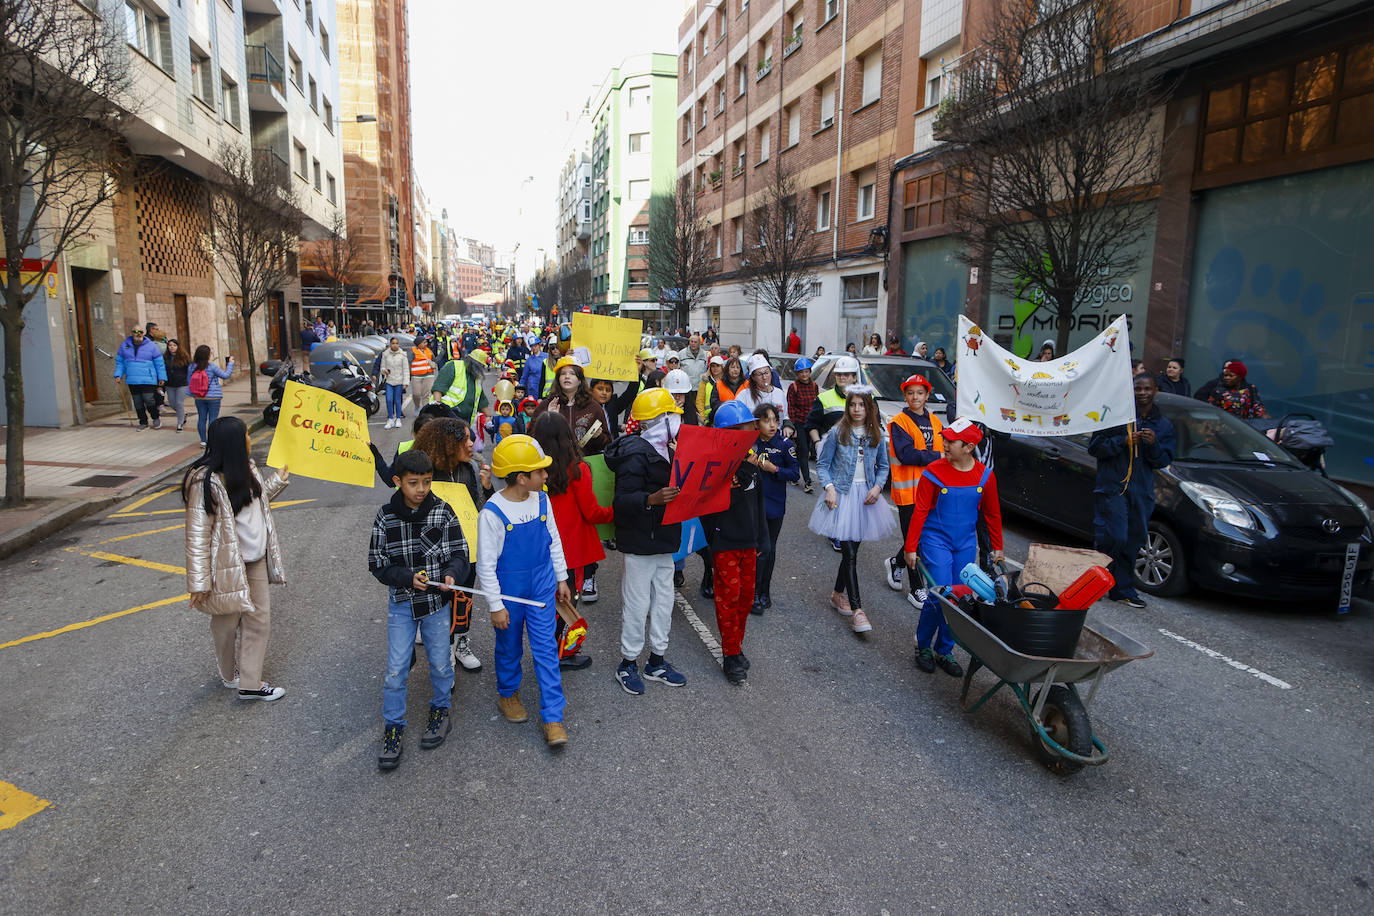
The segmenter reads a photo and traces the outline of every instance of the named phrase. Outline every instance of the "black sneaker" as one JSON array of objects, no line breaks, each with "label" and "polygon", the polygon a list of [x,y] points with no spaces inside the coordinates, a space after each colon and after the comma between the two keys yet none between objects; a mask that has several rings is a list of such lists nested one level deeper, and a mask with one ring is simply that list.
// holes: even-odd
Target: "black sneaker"
[{"label": "black sneaker", "polygon": [[259,689],[255,690],[238,689],[238,700],[251,700],[274,701],[284,695],[284,688],[272,686],[263,680]]},{"label": "black sneaker", "polygon": [[1146,602],[1138,596],[1117,597],[1117,601],[1124,604],[1129,607],[1135,609],[1143,609],[1147,608]]},{"label": "black sneaker", "polygon": [[431,706],[425,731],[420,740],[419,744],[421,748],[427,750],[436,748],[443,743],[448,734],[451,730],[452,722],[449,708]]},{"label": "black sneaker", "polygon": [[904,565],[894,558],[889,557],[886,562],[887,568],[887,582],[890,588],[897,591],[901,591],[903,587],[903,579]]},{"label": "black sneaker", "polygon": [[402,752],[401,740],[404,730],[404,726],[396,725],[387,725],[384,731],[382,752],[378,758],[378,767],[382,770],[391,770],[397,768]]},{"label": "black sneaker", "polygon": [[632,695],[642,695],[645,691],[645,686],[639,674],[636,662],[623,660],[617,668],[616,678],[621,687],[628,693]]},{"label": "black sneaker", "polygon": [[714,595],[713,580],[713,575],[709,573],[704,575],[700,588],[700,593],[703,598],[713,599]]},{"label": "black sneaker", "polygon": [[765,608],[763,605],[761,596],[756,596],[753,602],[749,614],[759,616],[763,615]]},{"label": "black sneaker", "polygon": [[643,679],[662,683],[671,687],[677,687],[684,686],[687,682],[685,677],[665,661],[658,664],[650,662],[645,665],[643,672]]},{"label": "black sneaker", "polygon": [[685,583],[685,573],[681,570],[674,570],[673,577],[673,584],[675,588],[681,588]]},{"label": "black sneaker", "polygon": [[838,539],[832,538],[830,539],[832,547],[835,552],[842,552],[842,548]]},{"label": "black sneaker", "polygon": [[936,662],[934,652],[929,648],[923,648],[917,647],[915,657],[915,666],[920,670],[926,673],[934,673],[936,666]]},{"label": "black sneaker", "polygon": [[771,596],[767,594],[765,594],[756,599],[762,609],[766,610],[772,607]]},{"label": "black sneaker", "polygon": [[738,655],[725,655],[722,661],[722,668],[727,681],[736,687],[744,684],[747,678],[746,670]]},{"label": "black sneaker", "polygon": [[587,604],[596,603],[599,597],[598,591],[594,577],[588,577],[585,581],[581,593],[582,602]]},{"label": "black sneaker", "polygon": [[952,654],[936,656],[935,663],[940,669],[949,675],[955,677],[962,677],[964,672],[961,666],[957,661]]}]

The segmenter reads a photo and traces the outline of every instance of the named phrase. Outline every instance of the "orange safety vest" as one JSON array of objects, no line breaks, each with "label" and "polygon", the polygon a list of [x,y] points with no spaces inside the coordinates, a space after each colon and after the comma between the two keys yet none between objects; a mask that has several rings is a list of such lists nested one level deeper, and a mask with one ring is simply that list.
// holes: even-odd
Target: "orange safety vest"
[{"label": "orange safety vest", "polygon": [[420,346],[413,346],[412,350],[415,357],[410,368],[410,376],[422,376],[434,374],[436,370],[431,353],[428,349]]},{"label": "orange safety vest", "polygon": [[722,403],[735,399],[738,393],[745,386],[741,384],[740,388],[732,391],[726,383],[723,375],[721,379],[716,380],[715,384],[719,401]]},{"label": "orange safety vest", "polygon": [[[904,408],[889,424],[888,437],[890,464],[891,494],[894,505],[914,505],[917,486],[924,471],[923,467],[899,463],[893,445],[892,426],[897,425],[910,435],[917,450],[928,449],[924,435],[916,422]],[[942,425],[938,417],[933,412],[928,412],[934,442],[933,449],[943,452]]]}]

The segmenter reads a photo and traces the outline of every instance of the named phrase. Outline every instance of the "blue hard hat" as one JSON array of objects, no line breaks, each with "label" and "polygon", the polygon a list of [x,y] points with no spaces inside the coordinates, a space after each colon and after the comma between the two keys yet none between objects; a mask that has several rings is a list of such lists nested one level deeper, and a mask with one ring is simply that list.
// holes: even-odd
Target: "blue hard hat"
[{"label": "blue hard hat", "polygon": [[793,369],[795,371],[802,371],[812,369],[814,365],[813,361],[809,358],[803,357],[798,359],[794,362]]},{"label": "blue hard hat", "polygon": [[725,402],[718,407],[713,419],[713,426],[717,428],[726,428],[753,421],[755,417],[745,405],[737,400],[731,400]]}]

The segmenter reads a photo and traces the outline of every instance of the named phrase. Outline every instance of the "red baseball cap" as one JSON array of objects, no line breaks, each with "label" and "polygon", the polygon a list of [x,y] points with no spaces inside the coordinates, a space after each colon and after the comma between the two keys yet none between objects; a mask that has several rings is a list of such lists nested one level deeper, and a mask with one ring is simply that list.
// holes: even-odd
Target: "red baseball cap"
[{"label": "red baseball cap", "polygon": [[945,441],[954,440],[962,441],[975,446],[982,440],[982,432],[974,422],[966,417],[959,417],[941,429],[941,436]]},{"label": "red baseball cap", "polygon": [[928,392],[932,390],[931,384],[926,377],[918,373],[910,376],[902,382],[900,387],[903,392],[910,386],[917,385],[924,387]]}]

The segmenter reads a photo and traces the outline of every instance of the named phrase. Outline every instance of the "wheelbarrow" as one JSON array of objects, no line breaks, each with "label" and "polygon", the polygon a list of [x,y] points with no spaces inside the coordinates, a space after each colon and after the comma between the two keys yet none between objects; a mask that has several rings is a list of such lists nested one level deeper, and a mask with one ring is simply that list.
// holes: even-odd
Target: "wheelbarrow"
[{"label": "wheelbarrow", "polygon": [[[1013,649],[942,594],[933,589],[956,643],[971,656],[964,676],[959,704],[967,713],[974,713],[1005,686],[1016,696],[1031,725],[1032,740],[1039,756],[1050,770],[1064,776],[1076,772],[1084,766],[1100,766],[1109,760],[1108,750],[1092,730],[1088,712],[1104,675],[1128,662],[1154,655],[1153,650],[1099,621],[1083,627],[1073,658],[1054,658],[1025,655]],[[999,680],[970,706],[967,701],[972,679],[979,668],[985,667]],[[1077,684],[1088,683],[1086,698],[1080,698]]]}]

